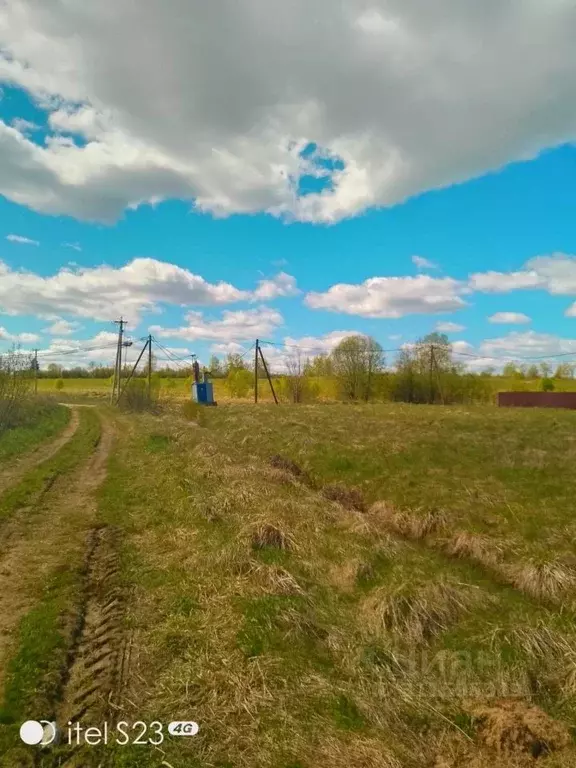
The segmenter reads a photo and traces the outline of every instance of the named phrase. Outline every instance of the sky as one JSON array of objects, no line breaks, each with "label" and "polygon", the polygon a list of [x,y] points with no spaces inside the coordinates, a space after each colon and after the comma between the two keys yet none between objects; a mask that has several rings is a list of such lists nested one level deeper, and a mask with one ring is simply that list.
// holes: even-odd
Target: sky
[{"label": "sky", "polygon": [[134,357],[149,332],[180,361],[248,350],[257,338],[271,342],[265,353],[279,370],[299,346],[305,356],[330,350],[349,334],[369,334],[379,341],[392,363],[396,350],[435,330],[448,334],[457,357],[473,370],[536,357],[576,362],[576,6],[566,0],[437,0],[291,0],[170,1],[7,0],[0,5],[0,353],[15,344],[26,350],[38,349],[41,365],[107,363],[114,356],[115,319],[126,318]]}]

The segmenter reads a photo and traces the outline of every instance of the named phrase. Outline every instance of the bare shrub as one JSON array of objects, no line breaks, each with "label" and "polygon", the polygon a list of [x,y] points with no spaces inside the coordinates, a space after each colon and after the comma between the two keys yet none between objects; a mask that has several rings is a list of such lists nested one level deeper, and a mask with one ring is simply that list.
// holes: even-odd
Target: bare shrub
[{"label": "bare shrub", "polygon": [[156,411],[159,403],[160,384],[157,379],[152,381],[152,385],[149,393],[147,380],[142,378],[132,378],[127,384],[121,394],[119,401],[119,405],[122,409],[133,412]]},{"label": "bare shrub", "polygon": [[31,393],[33,358],[29,355],[21,353],[14,347],[12,350],[0,356],[0,433],[6,430],[18,425],[24,416],[24,410],[25,402]]}]

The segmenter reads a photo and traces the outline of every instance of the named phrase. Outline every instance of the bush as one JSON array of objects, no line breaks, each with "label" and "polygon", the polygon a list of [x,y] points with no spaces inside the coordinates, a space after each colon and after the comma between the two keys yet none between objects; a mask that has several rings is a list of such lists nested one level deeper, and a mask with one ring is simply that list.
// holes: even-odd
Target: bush
[{"label": "bush", "polygon": [[133,378],[129,382],[122,393],[119,403],[120,407],[126,410],[136,412],[140,412],[157,409],[158,405],[160,385],[158,379],[152,378],[150,396],[148,392],[148,383],[146,379],[139,379]]},{"label": "bush", "polygon": [[230,370],[226,378],[226,387],[230,396],[234,398],[247,398],[252,388],[253,375],[249,370],[238,368]]},{"label": "bush", "polygon": [[13,350],[0,356],[0,432],[19,425],[26,414],[26,405],[29,399],[32,384],[31,373],[31,360],[29,356],[20,354],[17,350]]},{"label": "bush", "polygon": [[320,392],[320,386],[316,378],[305,376],[294,376],[286,375],[274,380],[274,385],[279,399],[293,403],[309,403],[314,402],[318,399]]},{"label": "bush", "polygon": [[61,390],[64,388],[64,380],[61,378],[60,378],[56,380],[55,385],[56,390],[60,391]]},{"label": "bush", "polygon": [[546,392],[550,392],[554,391],[555,387],[553,380],[549,378],[544,378],[543,377],[541,387],[542,385],[542,391]]}]

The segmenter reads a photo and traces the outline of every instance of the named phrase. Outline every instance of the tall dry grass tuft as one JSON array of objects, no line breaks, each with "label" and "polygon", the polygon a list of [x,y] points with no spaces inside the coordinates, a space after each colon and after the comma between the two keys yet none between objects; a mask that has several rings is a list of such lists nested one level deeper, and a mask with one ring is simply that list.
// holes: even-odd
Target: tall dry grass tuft
[{"label": "tall dry grass tuft", "polygon": [[445,542],[443,549],[449,556],[465,559],[469,559],[479,564],[488,568],[494,567],[499,561],[502,555],[503,549],[502,545],[490,537],[483,535],[464,531],[460,531],[453,535],[449,540]]},{"label": "tall dry grass tuft", "polygon": [[256,550],[267,548],[273,548],[283,550],[287,550],[293,548],[293,541],[291,537],[275,525],[267,523],[258,526],[252,535],[251,540],[252,548]]},{"label": "tall dry grass tuft", "polygon": [[363,608],[370,628],[376,633],[383,630],[394,635],[403,642],[422,644],[441,634],[465,612],[469,610],[471,599],[469,594],[449,584],[439,583],[415,587],[411,585],[404,585],[391,592],[382,587],[365,600]]},{"label": "tall dry grass tuft", "polygon": [[567,595],[576,586],[576,577],[573,569],[560,562],[545,562],[533,560],[527,564],[507,567],[503,569],[503,574],[509,578],[511,584],[531,597],[536,599],[557,602]]},{"label": "tall dry grass tuft", "polygon": [[324,497],[329,500],[337,503],[347,509],[362,512],[366,511],[366,505],[360,490],[356,488],[351,488],[341,484],[331,484],[323,487],[321,492]]},{"label": "tall dry grass tuft", "polygon": [[439,510],[429,511],[422,515],[417,515],[405,510],[399,510],[387,502],[380,501],[372,505],[369,511],[371,516],[394,533],[409,539],[418,540],[442,531],[446,524],[445,515]]}]

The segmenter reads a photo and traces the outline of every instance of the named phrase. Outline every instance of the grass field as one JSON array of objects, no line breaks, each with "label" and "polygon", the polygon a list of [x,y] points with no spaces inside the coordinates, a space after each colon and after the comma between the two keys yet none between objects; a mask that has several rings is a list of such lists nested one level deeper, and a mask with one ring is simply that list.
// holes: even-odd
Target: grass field
[{"label": "grass field", "polygon": [[[199,411],[198,421],[185,420],[176,405],[159,416],[121,414],[108,408],[80,409],[77,434],[50,461],[61,469],[47,490],[41,483],[53,470],[37,468],[0,498],[9,537],[0,550],[0,593],[23,588],[8,566],[30,547],[40,532],[28,522],[41,511],[45,535],[43,582],[37,577],[24,589],[26,611],[7,607],[2,627],[11,641],[0,647],[0,667],[5,667],[1,736],[8,765],[96,765],[106,757],[111,766],[333,768],[575,767],[576,667],[576,522],[572,506],[576,482],[571,471],[576,455],[576,414],[567,411],[382,405],[330,405],[293,407],[230,405]],[[23,716],[66,718],[80,711],[87,722],[195,720],[201,727],[195,738],[168,738],[160,745],[87,748],[72,757],[64,746],[41,755],[17,744],[17,725]],[[117,438],[103,446],[91,436],[100,422]],[[100,471],[93,470],[94,452],[100,451]],[[66,541],[61,552],[49,548],[57,541]]]}]

